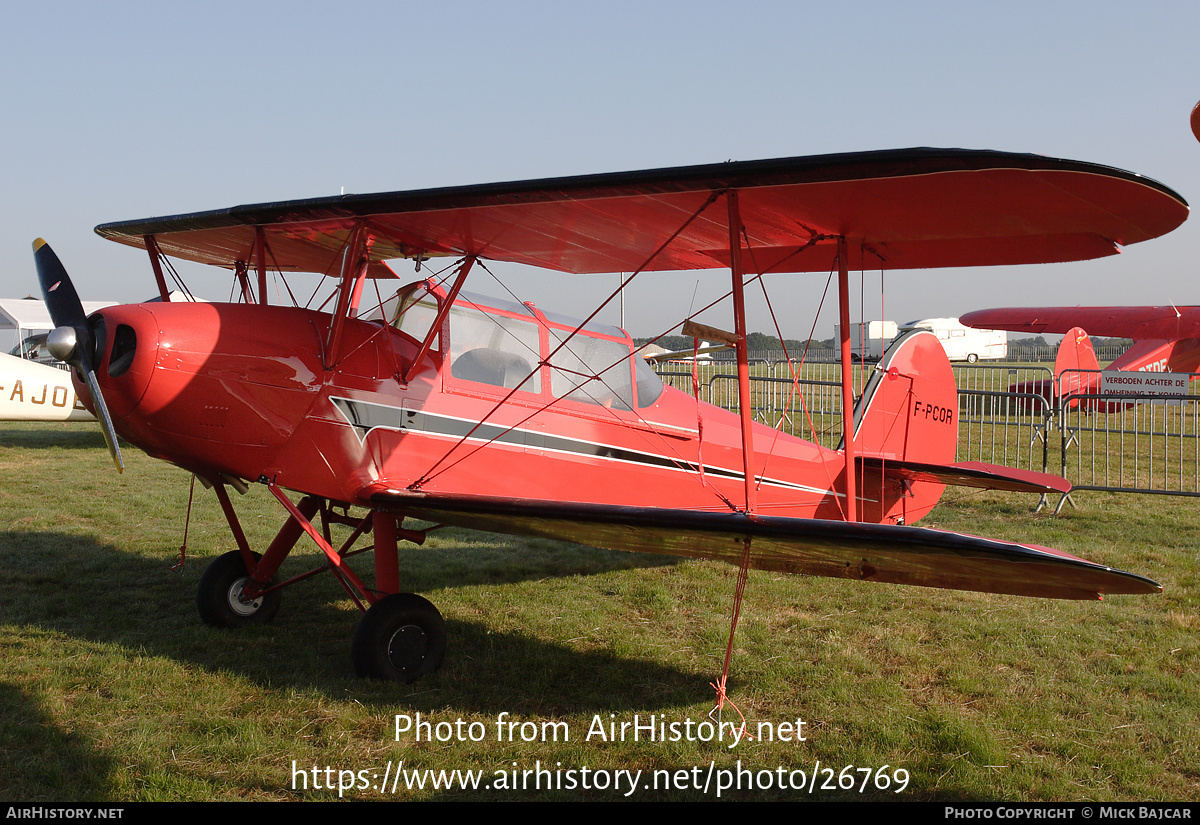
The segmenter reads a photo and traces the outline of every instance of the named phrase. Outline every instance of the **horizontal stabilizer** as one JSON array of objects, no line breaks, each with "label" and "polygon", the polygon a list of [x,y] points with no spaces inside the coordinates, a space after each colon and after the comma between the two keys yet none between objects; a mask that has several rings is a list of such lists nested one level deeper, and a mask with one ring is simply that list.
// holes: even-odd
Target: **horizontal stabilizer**
[{"label": "horizontal stabilizer", "polygon": [[1146,578],[1106,567],[1046,548],[1009,543],[915,527],[747,515],[734,512],[710,512],[477,497],[429,495],[391,489],[379,483],[364,492],[376,506],[419,519],[494,532],[544,537],[613,549],[719,560],[739,564],[748,541],[751,568],[780,572],[1006,594],[1068,599],[1099,599],[1105,594],[1144,594],[1161,592],[1161,586]]},{"label": "horizontal stabilizer", "polygon": [[979,462],[967,462],[951,464],[936,464],[899,460],[874,456],[858,456],[858,462],[865,468],[883,472],[885,477],[914,481],[933,482],[948,485],[1016,492],[1053,493],[1068,493],[1071,489],[1070,482],[1059,476]]}]

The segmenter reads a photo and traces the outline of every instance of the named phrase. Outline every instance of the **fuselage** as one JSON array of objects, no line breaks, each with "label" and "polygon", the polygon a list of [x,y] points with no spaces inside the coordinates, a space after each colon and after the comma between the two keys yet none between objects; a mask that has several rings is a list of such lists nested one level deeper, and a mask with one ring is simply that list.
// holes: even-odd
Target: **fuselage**
[{"label": "fuselage", "polygon": [[[1073,409],[1082,404],[1092,411],[1113,412],[1132,406],[1127,402],[1081,399],[1076,396],[1100,395],[1102,390],[1101,369],[1089,337],[1083,328],[1069,329],[1059,347],[1054,368],[1054,378],[1011,384],[1008,391],[1027,396],[1040,395],[1044,402],[1037,405],[1037,413],[1048,414],[1062,397],[1068,407]],[[1107,371],[1174,373],[1195,376],[1200,369],[1200,338],[1167,340],[1149,339],[1137,341],[1123,354],[1103,369]],[[1036,405],[1026,402],[1027,409]]]},{"label": "fuselage", "polygon": [[[663,385],[632,349],[632,341],[618,328],[593,325],[575,332],[575,323],[522,304],[487,305],[460,300],[443,323],[429,352],[412,367],[434,315],[430,299],[422,316],[419,309],[374,320],[347,319],[337,332],[331,314],[303,309],[240,304],[160,303],[106,307],[98,379],[119,434],[148,453],[209,477],[273,481],[282,487],[352,504],[364,504],[367,488],[545,500],[709,510],[739,509],[746,503],[739,416]],[[843,454],[756,424],[753,430],[757,510],[765,514],[837,519],[843,517]],[[863,493],[863,518],[879,522],[897,502]]]}]

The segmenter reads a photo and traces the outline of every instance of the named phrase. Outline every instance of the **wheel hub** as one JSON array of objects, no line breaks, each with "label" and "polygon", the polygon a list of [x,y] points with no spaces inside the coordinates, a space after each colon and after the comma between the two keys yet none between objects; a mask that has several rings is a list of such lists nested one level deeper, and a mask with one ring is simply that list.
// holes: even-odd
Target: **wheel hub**
[{"label": "wheel hub", "polygon": [[262,596],[255,599],[246,599],[243,594],[248,577],[243,577],[232,584],[228,592],[228,600],[230,608],[237,614],[241,616],[250,616],[256,613],[262,606]]},{"label": "wheel hub", "polygon": [[401,626],[392,636],[387,647],[387,656],[392,665],[403,673],[420,665],[426,655],[428,647],[428,638],[423,628],[414,624]]}]

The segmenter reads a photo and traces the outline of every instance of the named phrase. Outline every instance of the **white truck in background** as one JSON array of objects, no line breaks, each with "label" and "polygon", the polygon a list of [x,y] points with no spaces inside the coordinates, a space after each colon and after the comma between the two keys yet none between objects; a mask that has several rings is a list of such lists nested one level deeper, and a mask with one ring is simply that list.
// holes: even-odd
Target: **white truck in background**
[{"label": "white truck in background", "polygon": [[950,361],[963,361],[974,363],[980,360],[1001,360],[1007,358],[1007,332],[998,330],[976,329],[962,325],[957,318],[932,318],[908,322],[899,328],[901,332],[916,328],[924,328],[934,332],[943,346]]},{"label": "white truck in background", "polygon": [[[852,358],[857,361],[877,361],[881,359],[884,351],[898,333],[898,324],[893,321],[869,321],[850,324],[850,341]],[[834,346],[837,347],[840,340],[840,325],[834,325]]]}]

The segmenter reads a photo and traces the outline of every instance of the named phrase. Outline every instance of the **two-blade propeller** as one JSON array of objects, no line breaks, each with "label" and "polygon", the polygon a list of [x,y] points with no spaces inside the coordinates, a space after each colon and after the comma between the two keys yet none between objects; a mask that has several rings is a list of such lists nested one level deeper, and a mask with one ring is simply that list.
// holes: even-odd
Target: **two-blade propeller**
[{"label": "two-blade propeller", "polygon": [[36,265],[45,304],[56,327],[48,336],[47,345],[52,355],[78,369],[87,383],[97,417],[101,422],[105,439],[114,462],[119,472],[124,468],[115,430],[96,378],[93,361],[94,341],[82,304],[65,269],[57,256],[46,242],[39,238],[33,244]]}]

